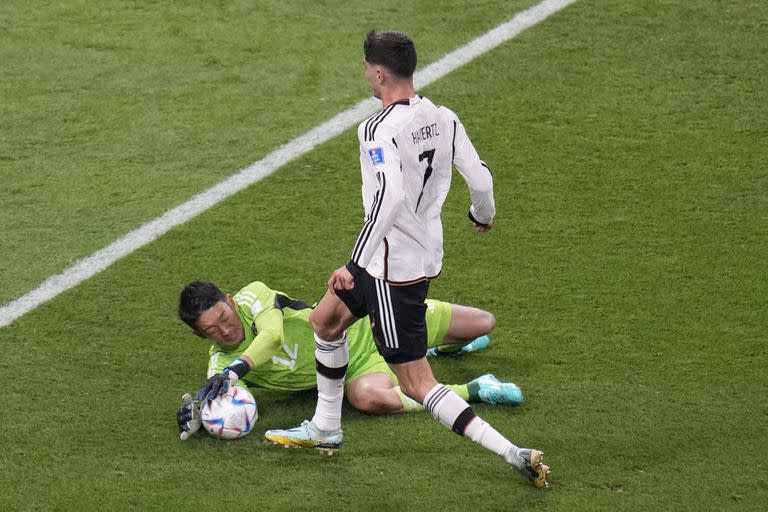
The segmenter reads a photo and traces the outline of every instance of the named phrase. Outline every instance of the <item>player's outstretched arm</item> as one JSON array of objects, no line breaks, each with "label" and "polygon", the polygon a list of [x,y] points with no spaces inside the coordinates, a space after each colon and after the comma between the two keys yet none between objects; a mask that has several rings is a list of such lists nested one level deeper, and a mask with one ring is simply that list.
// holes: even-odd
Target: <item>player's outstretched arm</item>
[{"label": "player's outstretched arm", "polygon": [[267,362],[279,351],[283,340],[283,315],[280,309],[274,308],[264,312],[253,320],[258,334],[237,360],[227,366],[220,372],[210,377],[197,393],[196,398],[200,400],[211,400],[220,394],[226,393],[229,387],[245,376],[250,370]]}]

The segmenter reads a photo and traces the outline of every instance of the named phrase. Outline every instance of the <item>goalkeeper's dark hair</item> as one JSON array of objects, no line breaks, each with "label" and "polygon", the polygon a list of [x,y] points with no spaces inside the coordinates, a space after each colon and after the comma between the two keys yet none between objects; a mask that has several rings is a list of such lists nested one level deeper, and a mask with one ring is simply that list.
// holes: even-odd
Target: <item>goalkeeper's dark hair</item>
[{"label": "goalkeeper's dark hair", "polygon": [[414,43],[407,35],[401,32],[385,31],[380,32],[373,30],[368,33],[364,42],[364,56],[366,61],[371,64],[384,66],[397,76],[401,78],[411,78],[417,66],[417,55]]},{"label": "goalkeeper's dark hair", "polygon": [[194,330],[196,322],[201,314],[212,307],[220,301],[225,301],[225,295],[216,285],[210,282],[202,281],[195,281],[188,284],[182,291],[180,295],[178,310],[178,317]]}]

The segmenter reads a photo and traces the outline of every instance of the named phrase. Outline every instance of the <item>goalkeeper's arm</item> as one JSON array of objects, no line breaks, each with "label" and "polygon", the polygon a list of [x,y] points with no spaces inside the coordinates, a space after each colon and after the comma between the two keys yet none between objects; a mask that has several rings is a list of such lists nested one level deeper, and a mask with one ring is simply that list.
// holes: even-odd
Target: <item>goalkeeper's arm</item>
[{"label": "goalkeeper's arm", "polygon": [[252,369],[270,360],[272,356],[278,352],[283,342],[283,316],[281,310],[274,308],[262,313],[255,322],[258,334],[239,358],[225,368],[222,372],[211,377],[198,392],[196,396],[197,400],[211,400],[222,393],[226,393],[230,385],[242,378]]}]

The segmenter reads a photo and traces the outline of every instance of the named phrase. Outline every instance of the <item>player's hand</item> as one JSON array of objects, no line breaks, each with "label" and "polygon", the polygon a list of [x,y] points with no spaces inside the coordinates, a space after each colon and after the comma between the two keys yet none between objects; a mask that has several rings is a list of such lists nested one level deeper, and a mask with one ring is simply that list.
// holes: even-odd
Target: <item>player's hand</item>
[{"label": "player's hand", "polygon": [[328,281],[328,289],[332,291],[337,290],[349,290],[354,288],[354,278],[345,265],[333,272]]},{"label": "player's hand", "polygon": [[235,383],[238,379],[237,373],[232,372],[229,368],[225,368],[222,372],[214,375],[206,381],[204,385],[199,389],[196,395],[196,400],[202,401],[205,400],[212,400],[221,394],[226,393],[230,385]]},{"label": "player's hand", "polygon": [[182,405],[177,411],[177,422],[180,433],[180,439],[183,441],[187,440],[191,435],[198,431],[201,425],[201,412],[199,403],[195,403],[189,393],[185,393],[181,399]]},{"label": "player's hand", "polygon": [[245,356],[241,356],[229,365],[221,372],[212,376],[205,383],[198,391],[196,395],[196,400],[202,401],[215,399],[218,395],[226,393],[230,385],[234,385],[237,381],[249,372],[252,368],[252,363],[249,358]]},{"label": "player's hand", "polygon": [[468,218],[472,223],[477,233],[483,233],[487,232],[491,230],[493,226],[492,221],[486,224],[481,223],[475,218],[473,214],[472,207],[470,207],[468,214]]},{"label": "player's hand", "polygon": [[487,225],[477,224],[475,222],[474,227],[477,233],[484,233],[490,231],[493,227],[492,223]]}]

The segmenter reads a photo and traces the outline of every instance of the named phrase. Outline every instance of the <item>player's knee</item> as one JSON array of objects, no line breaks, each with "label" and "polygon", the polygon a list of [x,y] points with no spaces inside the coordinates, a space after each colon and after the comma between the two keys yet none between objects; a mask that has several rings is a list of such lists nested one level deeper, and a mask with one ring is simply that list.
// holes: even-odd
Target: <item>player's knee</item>
[{"label": "player's knee", "polygon": [[310,313],[309,320],[314,332],[322,339],[330,341],[339,339],[343,334],[343,330],[341,330],[325,315],[318,314],[317,310],[314,310]]},{"label": "player's knee", "polygon": [[314,331],[316,331],[318,327],[322,326],[324,322],[324,319],[320,318],[320,315],[316,309],[313,309],[310,313],[309,317],[309,321]]},{"label": "player's knee", "polygon": [[353,407],[362,412],[373,415],[381,415],[394,413],[398,411],[396,407],[397,403],[389,399],[385,392],[388,391],[394,395],[393,389],[387,390],[381,389],[374,386],[364,385],[358,391],[360,392],[348,396],[349,401]]},{"label": "player's knee", "polygon": [[355,408],[360,411],[369,414],[374,415],[381,414],[385,414],[386,412],[382,410],[381,406],[378,400],[371,396],[365,396],[363,397],[358,397],[354,400],[350,400]]}]

